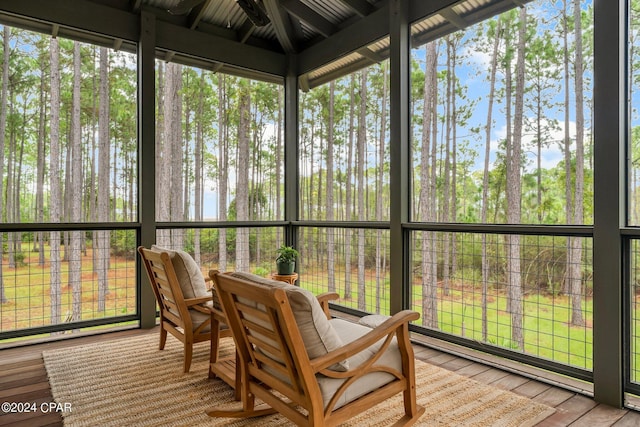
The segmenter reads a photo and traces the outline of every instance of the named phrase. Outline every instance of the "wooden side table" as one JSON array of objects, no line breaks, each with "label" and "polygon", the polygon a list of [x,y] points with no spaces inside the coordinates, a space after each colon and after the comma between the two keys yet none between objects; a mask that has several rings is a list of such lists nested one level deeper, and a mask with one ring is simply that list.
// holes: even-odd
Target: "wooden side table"
[{"label": "wooden side table", "polygon": [[287,275],[280,275],[275,273],[270,277],[274,280],[275,280],[288,283],[292,285],[294,285],[296,281],[298,278],[298,274],[294,272],[294,273]]}]

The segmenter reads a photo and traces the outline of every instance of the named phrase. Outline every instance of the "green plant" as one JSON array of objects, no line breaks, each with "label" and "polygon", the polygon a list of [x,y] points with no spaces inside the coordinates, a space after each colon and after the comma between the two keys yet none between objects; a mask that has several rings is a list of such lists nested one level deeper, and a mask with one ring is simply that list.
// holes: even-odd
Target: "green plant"
[{"label": "green plant", "polygon": [[275,251],[278,255],[275,262],[282,263],[290,263],[295,262],[296,258],[298,257],[299,253],[296,249],[290,246],[283,245]]},{"label": "green plant", "polygon": [[271,271],[267,268],[261,267],[255,267],[253,273],[259,276],[267,276],[270,272]]}]

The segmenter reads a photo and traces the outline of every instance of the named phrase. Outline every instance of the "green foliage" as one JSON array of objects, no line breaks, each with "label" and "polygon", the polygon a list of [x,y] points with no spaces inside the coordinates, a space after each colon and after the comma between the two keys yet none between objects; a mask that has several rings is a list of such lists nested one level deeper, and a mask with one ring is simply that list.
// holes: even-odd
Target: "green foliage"
[{"label": "green foliage", "polygon": [[135,258],[136,238],[135,231],[131,230],[110,230],[111,244],[111,251],[113,255],[124,257],[128,259]]},{"label": "green foliage", "polygon": [[281,247],[276,250],[277,255],[276,262],[289,263],[294,262],[299,255],[299,253],[296,249],[291,246],[282,245]]},{"label": "green foliage", "polygon": [[262,266],[257,266],[256,268],[255,266],[253,273],[257,275],[265,277],[266,276],[270,274],[271,270],[270,268],[266,268]]},{"label": "green foliage", "polygon": [[18,252],[14,254],[14,259],[17,267],[18,266],[22,266],[26,265],[25,260],[26,257],[24,252]]}]

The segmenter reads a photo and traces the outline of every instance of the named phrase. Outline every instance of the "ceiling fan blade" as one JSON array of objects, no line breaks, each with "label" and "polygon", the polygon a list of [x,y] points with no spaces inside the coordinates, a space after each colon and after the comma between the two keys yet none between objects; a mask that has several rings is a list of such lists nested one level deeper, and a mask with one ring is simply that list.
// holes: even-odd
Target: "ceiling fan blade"
[{"label": "ceiling fan blade", "polygon": [[204,1],[205,0],[181,0],[178,4],[168,9],[168,12],[174,15],[183,15],[188,13],[191,9]]},{"label": "ceiling fan blade", "polygon": [[264,26],[270,23],[270,19],[260,5],[254,0],[236,0],[237,4],[243,9],[248,18],[255,26],[259,27]]}]

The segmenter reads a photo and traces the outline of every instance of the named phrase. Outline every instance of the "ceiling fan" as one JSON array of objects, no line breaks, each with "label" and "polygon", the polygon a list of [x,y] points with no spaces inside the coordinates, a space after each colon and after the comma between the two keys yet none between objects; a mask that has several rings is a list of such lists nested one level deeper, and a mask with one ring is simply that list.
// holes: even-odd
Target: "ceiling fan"
[{"label": "ceiling fan", "polygon": [[[236,2],[243,10],[251,22],[258,27],[264,26],[270,23],[269,18],[264,10],[257,0],[236,0]],[[181,0],[178,4],[168,9],[168,12],[174,15],[183,15],[188,13],[194,7],[206,0]]]}]

